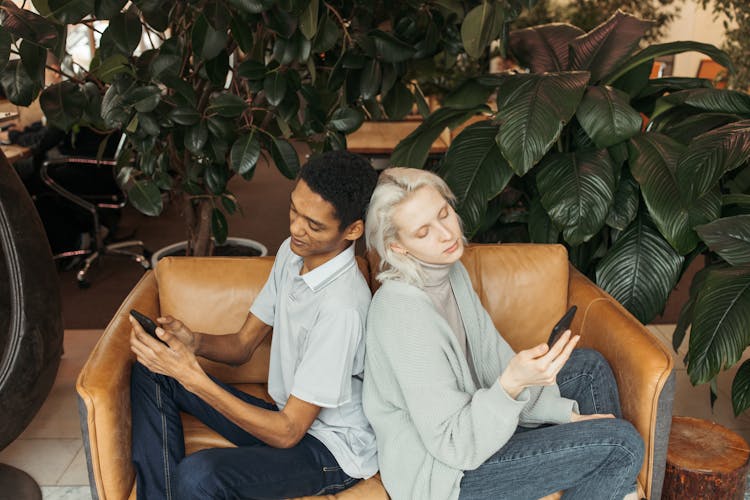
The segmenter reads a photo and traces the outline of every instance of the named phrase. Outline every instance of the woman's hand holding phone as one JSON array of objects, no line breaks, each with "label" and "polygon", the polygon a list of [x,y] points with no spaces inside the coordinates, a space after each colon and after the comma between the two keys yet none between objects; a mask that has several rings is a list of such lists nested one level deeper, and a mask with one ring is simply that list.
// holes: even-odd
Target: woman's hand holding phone
[{"label": "woman's hand holding phone", "polygon": [[580,338],[578,335],[573,336],[570,330],[566,330],[550,348],[545,342],[532,348],[518,352],[511,360],[499,379],[501,385],[511,397],[515,398],[526,387],[541,385],[553,385],[556,381],[557,374],[567,361]]}]

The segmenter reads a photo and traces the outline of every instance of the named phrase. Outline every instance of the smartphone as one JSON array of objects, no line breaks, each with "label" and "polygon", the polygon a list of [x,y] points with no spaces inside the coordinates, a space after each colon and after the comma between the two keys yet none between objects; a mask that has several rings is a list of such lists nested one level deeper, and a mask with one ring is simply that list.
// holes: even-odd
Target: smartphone
[{"label": "smartphone", "polygon": [[557,339],[558,336],[569,328],[577,310],[577,306],[574,305],[569,309],[557,323],[553,328],[549,337],[548,341],[548,345],[551,347]]},{"label": "smartphone", "polygon": [[166,343],[156,335],[156,331],[157,325],[152,319],[145,315],[134,309],[131,308],[130,315],[134,317],[148,334],[166,345]]}]

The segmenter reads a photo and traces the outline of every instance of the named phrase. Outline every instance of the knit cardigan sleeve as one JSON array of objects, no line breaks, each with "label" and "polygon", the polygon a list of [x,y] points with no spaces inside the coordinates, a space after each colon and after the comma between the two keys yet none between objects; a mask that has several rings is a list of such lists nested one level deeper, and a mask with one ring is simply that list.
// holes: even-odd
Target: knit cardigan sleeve
[{"label": "knit cardigan sleeve", "polygon": [[386,281],[374,298],[368,316],[368,348],[377,351],[369,354],[387,359],[395,387],[384,388],[397,394],[428,453],[436,459],[455,469],[468,470],[477,468],[501,447],[514,434],[520,413],[528,401],[528,395],[513,400],[497,382],[471,393],[467,388],[471,377],[460,349],[448,325],[437,312],[427,295],[417,288],[403,283]]}]

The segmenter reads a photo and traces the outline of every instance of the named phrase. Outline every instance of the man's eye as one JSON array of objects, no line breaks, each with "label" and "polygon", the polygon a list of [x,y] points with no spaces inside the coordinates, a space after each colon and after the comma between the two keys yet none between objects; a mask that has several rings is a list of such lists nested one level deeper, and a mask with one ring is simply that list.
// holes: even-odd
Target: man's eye
[{"label": "man's eye", "polygon": [[311,231],[315,232],[319,232],[323,229],[319,227],[318,226],[312,225],[310,223],[309,227]]}]

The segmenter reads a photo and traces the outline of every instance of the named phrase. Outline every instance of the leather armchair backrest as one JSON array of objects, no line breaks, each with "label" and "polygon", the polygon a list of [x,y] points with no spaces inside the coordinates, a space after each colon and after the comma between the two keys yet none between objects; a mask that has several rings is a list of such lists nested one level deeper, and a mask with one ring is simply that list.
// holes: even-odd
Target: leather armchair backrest
[{"label": "leather armchair backrest", "polygon": [[[462,261],[471,278],[473,286],[485,308],[489,313],[497,329],[516,351],[528,348],[546,341],[553,326],[567,309],[568,297],[569,265],[565,247],[557,244],[496,244],[480,245],[472,244],[466,248]],[[376,290],[380,284],[374,279],[378,273],[379,257],[371,251],[367,256],[372,276],[371,289]]]},{"label": "leather armchair backrest", "polygon": [[[250,306],[268,278],[273,264],[274,257],[248,258],[224,257],[170,257],[160,260],[156,269],[159,297],[160,314],[180,318],[191,330],[214,334],[232,333],[238,331],[246,319]],[[256,350],[250,360],[241,366],[233,367],[199,358],[199,362],[207,372],[228,383],[265,383],[267,379],[271,335]],[[369,283],[369,276],[366,260],[358,258],[358,266]]]},{"label": "leather armchair backrest", "polygon": [[541,342],[546,342],[553,326],[566,311],[568,300],[569,265],[565,247],[561,245],[521,244],[503,244],[499,245],[473,245],[466,248],[462,261],[470,276],[475,290],[498,330],[516,351],[531,347]]},{"label": "leather armchair backrest", "polygon": [[[160,260],[156,269],[159,294],[160,314],[173,316],[183,321],[191,330],[214,334],[223,334],[237,332],[244,323],[251,304],[264,285],[272,267],[274,257],[250,258],[216,257],[169,257]],[[233,367],[199,358],[202,366],[209,373],[228,383],[261,383],[267,381],[270,340],[270,335],[256,351],[251,360],[241,366]]]}]

